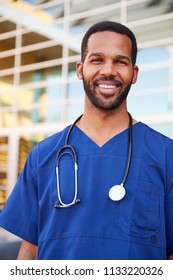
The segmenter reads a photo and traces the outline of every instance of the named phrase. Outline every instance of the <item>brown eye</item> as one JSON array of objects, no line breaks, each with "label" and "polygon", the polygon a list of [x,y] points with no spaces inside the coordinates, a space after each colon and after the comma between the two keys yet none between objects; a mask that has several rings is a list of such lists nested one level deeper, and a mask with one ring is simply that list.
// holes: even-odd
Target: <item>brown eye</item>
[{"label": "brown eye", "polygon": [[123,61],[121,60],[116,62],[119,64],[126,65],[127,64],[126,61]]},{"label": "brown eye", "polygon": [[102,59],[99,58],[91,60],[91,62],[97,64],[97,63],[101,63],[102,61]]}]

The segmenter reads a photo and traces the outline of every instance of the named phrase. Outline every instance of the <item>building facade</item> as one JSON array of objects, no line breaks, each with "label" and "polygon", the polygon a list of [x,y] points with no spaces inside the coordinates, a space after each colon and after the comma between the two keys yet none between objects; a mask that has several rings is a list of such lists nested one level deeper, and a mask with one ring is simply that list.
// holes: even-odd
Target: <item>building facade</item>
[{"label": "building facade", "polygon": [[98,0],[94,1],[82,0],[52,0],[48,1],[42,0],[0,0],[0,132],[0,207],[2,208],[22,169],[27,156],[32,147],[39,141],[60,130],[73,121],[83,110],[83,100],[84,94],[82,84],[77,78],[75,70],[75,62],[80,59],[80,45],[83,34],[91,25],[99,21],[106,20],[118,21],[126,25],[133,30],[137,38],[139,51],[137,63],[140,69],[138,81],[132,88],[128,100],[129,110],[136,119],[143,121],[168,136],[173,138],[173,1],[169,0]]}]

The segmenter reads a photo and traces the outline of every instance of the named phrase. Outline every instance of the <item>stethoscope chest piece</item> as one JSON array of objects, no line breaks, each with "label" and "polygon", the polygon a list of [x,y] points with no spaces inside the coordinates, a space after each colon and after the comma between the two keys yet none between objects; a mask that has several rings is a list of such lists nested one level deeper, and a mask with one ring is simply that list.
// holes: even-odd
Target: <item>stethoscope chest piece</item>
[{"label": "stethoscope chest piece", "polygon": [[114,201],[120,201],[125,195],[126,191],[123,185],[123,184],[119,185],[115,185],[112,187],[111,188],[109,191],[109,198]]}]

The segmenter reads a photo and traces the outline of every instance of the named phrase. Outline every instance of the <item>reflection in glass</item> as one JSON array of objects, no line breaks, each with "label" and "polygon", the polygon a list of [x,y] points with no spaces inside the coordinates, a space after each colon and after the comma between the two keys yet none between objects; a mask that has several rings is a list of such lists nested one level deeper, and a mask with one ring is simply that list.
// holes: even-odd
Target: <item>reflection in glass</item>
[{"label": "reflection in glass", "polygon": [[170,13],[173,11],[173,5],[171,5],[171,0],[165,1],[161,1],[157,0],[159,1],[147,1],[141,2],[140,0],[138,4],[132,5],[127,6],[127,18],[128,22],[137,20],[146,19],[152,17],[161,15],[165,14]]},{"label": "reflection in glass", "polygon": [[3,83],[4,87],[5,85],[10,86],[11,85],[12,87],[14,79],[14,75],[9,75],[1,77],[0,78],[1,87]]},{"label": "reflection in glass", "polygon": [[19,140],[19,150],[18,167],[18,175],[20,174],[23,168],[27,157],[32,148],[39,142],[46,138],[46,135],[38,133],[39,134],[34,134],[22,135]]},{"label": "reflection in glass", "polygon": [[69,77],[75,77],[76,75],[76,62],[72,62],[71,64],[70,62],[68,66],[68,70],[69,74],[68,72]]},{"label": "reflection in glass", "polygon": [[52,6],[48,8],[45,8],[42,10],[48,13],[52,16],[53,19],[59,19],[63,17],[64,15],[64,3],[61,3],[61,4]]},{"label": "reflection in glass", "polygon": [[[41,104],[45,104],[49,102],[53,102],[57,100],[59,100],[63,98],[62,93],[62,89],[60,84],[56,84],[52,85],[49,83],[48,82],[47,86],[42,87],[38,87],[29,89],[24,89],[19,91],[18,96],[18,105],[21,106],[32,105],[39,102],[41,106]],[[58,80],[57,77],[56,80]]]},{"label": "reflection in glass", "polygon": [[8,69],[9,68],[13,68],[14,66],[14,56],[8,56],[10,57],[1,58],[0,61],[0,70]]},{"label": "reflection in glass", "polygon": [[43,34],[39,34],[34,32],[29,32],[27,33],[22,35],[22,46],[32,45],[35,44],[48,41],[50,39],[48,38],[47,37],[42,35]]},{"label": "reflection in glass", "polygon": [[84,96],[84,92],[83,85],[82,81],[78,81],[76,82],[72,82],[69,84],[68,85],[68,99],[81,98],[85,97]]},{"label": "reflection in glass", "polygon": [[24,126],[30,125],[34,123],[53,122],[60,121],[61,119],[63,108],[62,104],[57,102],[58,103],[52,102],[54,103],[49,103],[43,106],[33,106],[33,108],[31,109],[19,110],[18,115],[18,121],[19,125],[26,125]]},{"label": "reflection in glass", "polygon": [[167,124],[163,124],[151,125],[153,129],[155,129],[161,133],[171,138],[172,140],[173,138],[173,124],[169,123]]},{"label": "reflection in glass", "polygon": [[[1,51],[6,51],[11,50],[15,48],[15,37],[10,37],[12,38],[2,39],[0,40],[1,44],[0,42],[0,51],[3,52]],[[1,23],[0,25],[1,27]]]},{"label": "reflection in glass", "polygon": [[11,111],[7,112],[9,111],[1,111],[0,114],[0,127],[14,127],[15,124],[16,126],[15,122],[14,113]]},{"label": "reflection in glass", "polygon": [[[140,50],[138,54],[137,64],[139,67],[139,73],[137,83],[132,87],[132,91],[129,96],[128,105],[129,103],[130,110],[136,114],[160,114],[168,112],[170,107],[169,97],[169,71],[170,71],[168,62],[170,58],[169,55],[170,55],[168,51],[171,48],[165,47],[159,48],[153,48]],[[143,106],[139,106],[140,103]]]},{"label": "reflection in glass", "polygon": [[[143,43],[146,42],[156,40],[162,38],[162,39],[172,37],[173,35],[173,20],[171,19],[172,20],[162,21],[160,20],[159,22],[148,24],[150,25],[138,25],[133,28],[133,30],[137,38],[138,42],[138,43],[143,42]],[[148,21],[149,23],[149,18]]]},{"label": "reflection in glass", "polygon": [[[120,20],[121,12],[120,7],[117,7],[117,9],[111,9],[107,11],[104,10],[106,9],[102,9],[97,13],[96,11],[96,15],[92,16],[88,16],[84,17],[82,15],[75,19],[71,19],[70,22],[70,35],[73,35],[82,33],[82,34],[92,25],[97,22],[107,20],[111,20],[119,22]],[[102,6],[99,7],[102,8]],[[80,40],[79,43],[80,45]]]},{"label": "reflection in glass", "polygon": [[91,6],[90,3],[86,0],[71,0],[70,3],[70,10],[71,14],[74,14],[84,12],[92,9],[96,9],[103,6],[103,5],[105,6],[111,4],[119,3],[121,1],[119,0],[111,0],[103,1],[106,3],[103,3],[103,2],[99,0],[95,0],[92,4]]},{"label": "reflection in glass", "polygon": [[33,64],[35,63],[47,61],[59,58],[63,57],[62,56],[62,46],[57,45],[50,47],[42,48],[32,51],[25,53],[24,52],[21,56],[21,65]]},{"label": "reflection in glass", "polygon": [[21,73],[21,77],[20,82],[22,85],[34,82],[37,83],[42,81],[46,81],[47,80],[49,76],[56,76],[57,78],[61,77],[62,65],[56,65],[58,66],[45,67],[38,70],[29,71],[23,72]]},{"label": "reflection in glass", "polygon": [[68,112],[67,116],[67,120],[72,121],[73,121],[83,113],[83,109],[84,105],[83,103],[83,99],[80,100],[75,102],[70,103],[72,104],[69,103],[67,112]]},{"label": "reflection in glass", "polygon": [[5,205],[6,199],[6,191],[5,191],[7,184],[7,175],[8,167],[7,169],[8,163],[8,137],[0,137],[0,210],[2,210],[4,203]]},{"label": "reflection in glass", "polygon": [[0,27],[0,34],[1,34],[12,31],[16,29],[16,24],[13,22],[6,20],[3,22],[1,22]]},{"label": "reflection in glass", "polygon": [[81,81],[76,81],[78,82],[73,82],[69,83],[68,88],[68,101],[69,99],[67,111],[68,113],[68,120],[73,120],[77,118],[77,117],[83,113],[84,101],[84,93],[83,86]]},{"label": "reflection in glass", "polygon": [[[13,91],[11,87],[5,87],[3,86],[0,90],[0,107],[9,107],[9,108],[14,105],[14,95]],[[1,82],[0,85],[2,84]]]}]

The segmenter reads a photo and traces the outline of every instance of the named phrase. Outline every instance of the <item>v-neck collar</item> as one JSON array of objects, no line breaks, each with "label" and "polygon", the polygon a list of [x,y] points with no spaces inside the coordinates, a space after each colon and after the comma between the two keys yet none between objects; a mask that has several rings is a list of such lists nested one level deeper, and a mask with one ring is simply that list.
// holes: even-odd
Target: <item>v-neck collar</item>
[{"label": "v-neck collar", "polygon": [[[114,149],[115,145],[119,145],[125,142],[128,142],[128,128],[117,134],[111,138],[104,144],[101,147],[95,143],[92,139],[79,128],[76,125],[74,128],[74,133],[71,134],[73,134],[72,137],[74,137],[74,145],[76,141],[81,141],[87,149],[89,147],[90,150],[101,153],[103,152],[110,151],[113,149]],[[139,126],[137,125],[141,123],[139,122],[133,124],[133,130],[134,128],[134,127]]]}]

